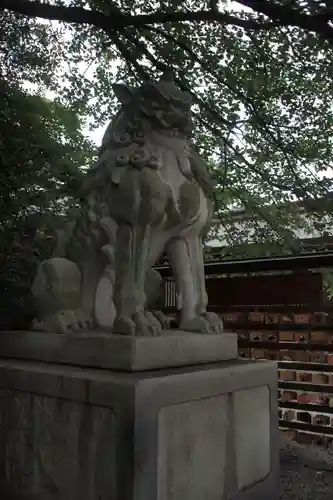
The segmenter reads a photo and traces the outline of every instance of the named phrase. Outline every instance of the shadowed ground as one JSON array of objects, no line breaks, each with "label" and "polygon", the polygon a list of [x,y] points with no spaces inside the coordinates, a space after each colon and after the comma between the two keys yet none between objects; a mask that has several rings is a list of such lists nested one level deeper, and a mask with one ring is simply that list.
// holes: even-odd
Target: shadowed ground
[{"label": "shadowed ground", "polygon": [[[283,440],[281,446],[280,495],[280,500],[333,500],[333,450],[324,449],[317,446],[303,445]],[[12,492],[0,484],[0,496],[1,500],[39,500],[38,498],[26,495],[19,495]]]},{"label": "shadowed ground", "polygon": [[280,500],[333,500],[333,450],[321,448],[317,446],[303,445],[288,441],[282,442],[281,449],[280,491]]}]

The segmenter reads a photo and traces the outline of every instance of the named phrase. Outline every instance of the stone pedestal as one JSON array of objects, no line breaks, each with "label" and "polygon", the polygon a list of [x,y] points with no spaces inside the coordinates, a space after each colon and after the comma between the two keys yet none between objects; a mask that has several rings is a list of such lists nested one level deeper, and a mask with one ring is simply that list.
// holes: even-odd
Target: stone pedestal
[{"label": "stone pedestal", "polygon": [[43,500],[278,500],[277,369],[275,362],[234,360],[237,347],[236,335],[187,335],[177,332],[158,338],[132,338],[109,336],[98,333],[81,338],[31,332],[0,334],[0,481],[20,491],[31,493],[31,498]]}]

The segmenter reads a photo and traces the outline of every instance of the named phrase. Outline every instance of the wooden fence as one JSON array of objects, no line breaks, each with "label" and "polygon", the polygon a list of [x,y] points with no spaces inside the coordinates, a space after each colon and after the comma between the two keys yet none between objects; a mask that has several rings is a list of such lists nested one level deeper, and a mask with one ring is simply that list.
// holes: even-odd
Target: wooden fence
[{"label": "wooden fence", "polygon": [[[323,444],[331,444],[333,440],[333,309],[324,291],[322,273],[307,271],[251,276],[206,277],[207,290],[209,299],[209,309],[218,313],[223,317],[225,329],[237,333],[239,340],[239,356],[244,358],[277,360],[279,372],[279,421],[281,430],[286,432],[294,439],[304,442],[314,441]],[[171,278],[166,278],[165,283],[165,310],[170,314],[175,314],[175,287]]]}]

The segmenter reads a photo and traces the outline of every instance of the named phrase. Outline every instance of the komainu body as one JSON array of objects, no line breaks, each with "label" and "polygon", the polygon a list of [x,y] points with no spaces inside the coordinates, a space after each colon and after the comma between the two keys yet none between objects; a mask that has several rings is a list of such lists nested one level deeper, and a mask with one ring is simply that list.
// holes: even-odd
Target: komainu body
[{"label": "komainu body", "polygon": [[190,95],[179,90],[165,74],[158,83],[146,83],[138,88],[130,88],[124,85],[114,85],[115,92],[122,105],[105,133],[97,162],[89,169],[81,199],[81,209],[76,219],[64,230],[57,254],[54,258],[40,264],[32,290],[38,310],[35,326],[45,330],[59,332],[100,327],[119,334],[138,335],[158,335],[167,324],[163,313],[148,310],[147,292],[153,295],[161,284],[151,268],[165,250],[172,267],[181,304],[180,329],[198,332],[222,332],[222,323],[216,315],[206,311],[207,304],[202,247],[202,238],[210,226],[212,214],[212,183],[205,163],[194,150],[189,140],[192,128]]}]

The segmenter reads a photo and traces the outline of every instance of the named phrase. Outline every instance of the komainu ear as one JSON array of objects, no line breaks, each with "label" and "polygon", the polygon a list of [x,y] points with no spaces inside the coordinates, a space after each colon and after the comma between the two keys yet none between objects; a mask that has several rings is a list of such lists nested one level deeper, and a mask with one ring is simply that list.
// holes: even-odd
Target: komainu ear
[{"label": "komainu ear", "polygon": [[112,87],[114,91],[116,96],[121,103],[125,105],[129,103],[132,97],[134,89],[123,84],[113,84]]}]

